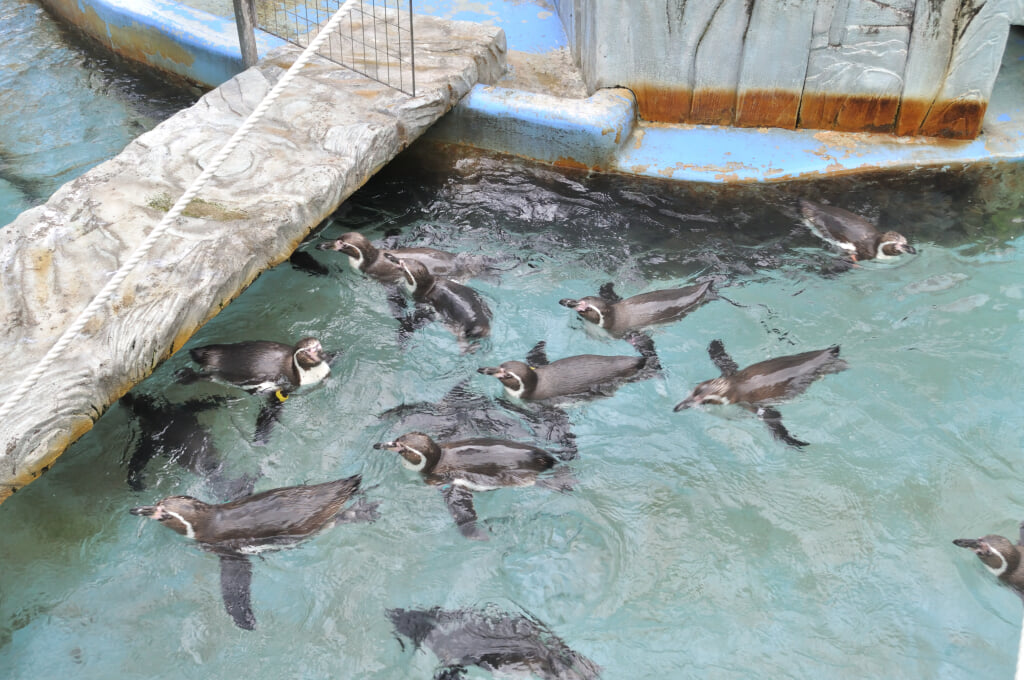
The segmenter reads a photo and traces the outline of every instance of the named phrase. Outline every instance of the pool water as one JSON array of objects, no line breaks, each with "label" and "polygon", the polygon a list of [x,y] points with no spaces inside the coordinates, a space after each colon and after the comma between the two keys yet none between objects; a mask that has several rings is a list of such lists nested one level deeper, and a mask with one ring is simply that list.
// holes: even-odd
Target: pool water
[{"label": "pool water", "polygon": [[0,0],[0,26],[5,44],[0,53],[0,228],[26,209],[45,202],[57,188],[119,152],[128,142],[196,100],[197,95],[144,75],[127,73],[125,62],[101,52],[55,22],[37,3],[27,0]]},{"label": "pool water", "polygon": [[[287,263],[267,272],[191,340],[188,346],[253,339],[293,340],[311,334],[340,354],[326,383],[290,398],[267,446],[250,444],[258,403],[221,387],[176,385],[172,374],[189,362],[181,351],[134,391],[179,403],[202,394],[234,397],[199,417],[232,475],[258,475],[257,490],[362,474],[367,498],[381,502],[376,523],[339,526],[292,549],[255,558],[252,594],[256,631],[236,629],[221,605],[217,558],[127,509],[178,493],[218,501],[208,481],[159,457],[146,468],[147,489],[133,492],[126,483],[126,462],[140,439],[139,424],[117,404],[42,477],[0,506],[4,527],[0,541],[0,664],[11,678],[219,678],[223,677],[432,678],[437,659],[395,639],[385,609],[476,606],[488,603],[537,616],[574,649],[604,667],[603,678],[817,678],[1010,676],[1022,617],[1019,601],[951,539],[995,532],[1015,538],[1024,503],[1015,467],[1022,443],[1024,167],[1009,165],[890,174],[758,187],[657,183],[564,171],[503,158],[418,144],[369,182],[301,247],[330,272],[314,276]],[[580,454],[569,463],[580,483],[572,494],[527,487],[477,494],[476,508],[491,540],[477,543],[460,537],[438,493],[373,444],[402,434],[402,422],[377,415],[401,403],[437,401],[458,383],[486,398],[503,395],[498,382],[474,369],[521,357],[542,338],[551,359],[578,353],[633,354],[629,344],[588,333],[558,299],[593,294],[608,280],[624,295],[689,283],[712,276],[725,297],[651,333],[665,370],[655,379],[623,385],[613,397],[566,407]],[[315,244],[347,231],[493,257],[503,270],[471,281],[493,309],[492,334],[473,352],[463,352],[445,327],[431,323],[400,344],[383,286],[352,272],[339,253],[318,251]],[[839,343],[850,370],[825,377],[779,409],[791,434],[810,443],[804,450],[785,447],[746,411],[724,407],[671,411],[696,383],[717,374],[706,348],[717,337],[740,365]],[[840,205],[907,235],[920,253],[844,270],[796,218],[799,197]]]}]

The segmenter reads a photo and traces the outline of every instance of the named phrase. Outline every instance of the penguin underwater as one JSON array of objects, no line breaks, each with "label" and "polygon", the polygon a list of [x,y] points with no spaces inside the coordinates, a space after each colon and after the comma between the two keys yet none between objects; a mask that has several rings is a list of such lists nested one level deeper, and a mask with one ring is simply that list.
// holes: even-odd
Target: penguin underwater
[{"label": "penguin underwater", "polygon": [[219,505],[209,504],[189,496],[169,496],[152,505],[131,508],[131,514],[156,520],[164,526],[197,542],[202,549],[215,553],[220,559],[221,594],[226,610],[239,628],[253,630],[256,622],[251,607],[251,589],[252,566],[248,556],[267,550],[287,548],[337,523],[374,520],[377,516],[375,504],[357,504],[344,508],[345,503],[359,490],[361,475],[354,476],[320,484],[277,488]]},{"label": "penguin underwater", "polygon": [[475,666],[494,673],[509,674],[520,671],[545,680],[598,680],[601,669],[594,662],[571,649],[544,624],[531,616],[503,612],[492,604],[478,609],[443,610],[437,607],[426,610],[390,609],[386,613],[397,633],[410,639],[415,648],[427,647],[439,658],[441,666],[434,676],[435,680],[459,680],[467,671],[467,666]]},{"label": "penguin underwater", "polygon": [[1009,539],[999,535],[987,535],[977,539],[956,539],[952,541],[957,546],[972,550],[987,568],[991,572],[998,578],[1000,582],[1009,587],[1024,601],[1024,564],[1022,560],[1024,556],[1024,521],[1020,526],[1020,535],[1017,545],[1013,544]]},{"label": "penguin underwater", "polygon": [[[391,253],[386,253],[384,257],[402,270],[402,280],[406,288],[417,303],[427,304],[442,317],[445,323],[460,340],[474,340],[490,335],[490,321],[492,313],[478,292],[469,287],[450,280],[434,276],[422,263],[415,260],[400,259]],[[429,318],[419,314],[420,319]],[[415,326],[416,314],[412,324]]]},{"label": "penguin underwater", "polygon": [[846,252],[854,262],[876,258],[885,259],[896,257],[903,253],[916,254],[916,249],[909,244],[905,236],[893,231],[879,233],[873,224],[856,214],[840,208],[818,204],[800,198],[800,206],[804,221],[817,236]]},{"label": "penguin underwater", "polygon": [[270,431],[290,393],[298,388],[318,384],[330,374],[329,361],[334,357],[327,354],[316,337],[305,337],[293,346],[273,341],[246,341],[228,344],[214,344],[193,348],[189,353],[193,361],[199,365],[199,371],[186,367],[178,371],[175,376],[181,384],[192,384],[200,379],[236,386],[252,394],[262,394],[268,396],[257,419],[255,443],[266,443]]},{"label": "penguin underwater", "polygon": [[610,395],[623,383],[652,377],[661,367],[651,338],[638,332],[627,339],[640,351],[640,356],[576,355],[549,362],[545,350],[545,341],[540,341],[526,357],[527,361],[505,361],[497,367],[479,367],[478,373],[493,376],[501,382],[510,396],[525,400],[545,400],[565,397],[576,398],[590,398]]},{"label": "penguin underwater", "polygon": [[705,303],[717,297],[713,289],[712,282],[706,282],[685,287],[652,291],[623,299],[614,292],[613,284],[609,282],[601,286],[598,296],[587,296],[577,300],[569,298],[561,299],[558,303],[577,312],[578,316],[604,330],[613,337],[618,338],[652,325],[669,323],[681,319]]},{"label": "penguin underwater", "polygon": [[[465,537],[477,540],[487,540],[487,533],[476,525],[477,516],[473,503],[473,493],[493,490],[505,487],[522,487],[536,485],[562,492],[571,491],[575,480],[565,467],[554,469],[559,462],[551,453],[531,445],[508,440],[482,437],[438,443],[422,432],[409,432],[392,441],[374,444],[375,449],[385,449],[399,453],[406,468],[419,472],[426,484],[441,487],[445,502],[460,531]],[[545,477],[539,475],[553,470],[555,474]]]},{"label": "penguin underwater", "polygon": [[696,386],[689,396],[675,406],[675,412],[702,404],[738,404],[753,412],[766,423],[774,437],[792,446],[805,446],[809,443],[791,437],[781,421],[781,414],[770,405],[802,394],[812,382],[827,374],[840,372],[849,367],[839,356],[839,346],[770,359],[753,364],[741,370],[726,352],[721,340],[713,340],[708,347],[709,356],[722,373],[720,377],[705,381]]}]

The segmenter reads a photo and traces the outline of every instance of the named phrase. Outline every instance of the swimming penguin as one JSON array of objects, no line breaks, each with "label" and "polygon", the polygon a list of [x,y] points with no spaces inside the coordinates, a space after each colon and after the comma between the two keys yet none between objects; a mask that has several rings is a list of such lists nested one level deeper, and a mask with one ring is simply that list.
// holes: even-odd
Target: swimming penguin
[{"label": "swimming penguin", "polygon": [[565,397],[580,398],[610,396],[622,383],[651,377],[661,368],[653,344],[648,335],[634,334],[627,339],[641,352],[641,356],[607,356],[587,354],[567,357],[549,363],[545,351],[545,341],[540,341],[527,356],[527,362],[507,361],[496,367],[479,367],[478,373],[495,377],[502,383],[510,396],[525,400],[542,400]]},{"label": "swimming penguin", "polygon": [[283,404],[291,392],[298,388],[318,384],[330,374],[329,356],[316,338],[306,337],[293,346],[273,341],[248,341],[230,344],[213,344],[191,349],[189,353],[193,361],[199,365],[199,371],[187,367],[178,371],[175,376],[181,384],[190,384],[198,380],[206,380],[233,385],[253,394],[262,394],[268,397],[257,419],[255,443],[265,443]]},{"label": "swimming penguin", "polygon": [[315,485],[306,485],[273,489],[220,505],[209,504],[188,496],[170,496],[153,505],[131,508],[131,514],[150,518],[198,543],[201,548],[219,555],[221,568],[221,592],[225,607],[238,627],[249,630],[255,627],[250,592],[252,569],[248,556],[264,551],[286,548],[338,523],[376,520],[376,504],[357,504],[344,508],[345,503],[358,491],[361,476],[355,476]]},{"label": "swimming penguin", "polygon": [[998,535],[986,535],[979,539],[957,539],[953,541],[955,545],[973,550],[978,557],[993,574],[1004,584],[1008,586],[1024,601],[1024,565],[1021,560],[1024,555],[1024,523],[1021,522],[1019,542],[1015,545],[1008,539]]},{"label": "swimming penguin", "polygon": [[470,390],[468,378],[452,387],[438,402],[403,403],[378,415],[379,419],[394,421],[390,429],[397,432],[419,431],[432,432],[437,439],[447,440],[483,436],[495,436],[508,439],[532,439],[564,461],[574,459],[577,455],[576,437],[571,428],[571,423],[566,412],[554,406],[539,404],[526,405],[513,403],[505,398],[494,399]]},{"label": "swimming penguin", "polygon": [[477,517],[473,503],[473,492],[489,491],[504,487],[522,487],[536,485],[564,492],[571,491],[575,481],[565,468],[558,468],[552,476],[540,477],[557,465],[559,461],[548,452],[535,446],[507,440],[483,437],[439,443],[422,432],[409,432],[392,441],[374,444],[374,448],[395,451],[401,455],[404,467],[420,473],[426,484],[441,487],[445,502],[461,533],[468,538],[487,541],[487,533],[476,525]]},{"label": "swimming penguin", "polygon": [[916,249],[909,244],[904,235],[891,231],[879,234],[875,227],[867,220],[849,211],[836,207],[817,204],[801,198],[800,205],[805,222],[817,236],[847,252],[854,262],[876,258],[883,259],[895,257],[903,253],[916,254]]},{"label": "swimming penguin", "polygon": [[792,446],[806,446],[807,443],[791,437],[781,422],[781,415],[769,405],[792,398],[804,392],[810,383],[826,374],[840,372],[849,367],[839,356],[839,346],[766,360],[739,370],[738,366],[726,352],[720,339],[710,342],[708,350],[710,357],[722,373],[721,377],[705,381],[696,386],[688,397],[673,407],[677,411],[703,404],[738,404],[757,414],[768,426],[774,436]]},{"label": "swimming penguin", "polygon": [[436,277],[429,272],[426,266],[415,260],[400,259],[391,253],[385,253],[385,258],[402,269],[404,286],[416,302],[429,305],[441,316],[445,323],[460,340],[466,339],[472,340],[489,336],[491,312],[479,293],[471,288],[447,279]]},{"label": "swimming penguin", "polygon": [[403,271],[397,264],[383,257],[388,253],[402,259],[419,261],[433,274],[439,276],[456,276],[464,269],[457,254],[426,247],[410,248],[397,248],[381,250],[376,247],[363,235],[357,232],[348,232],[333,241],[318,245],[319,250],[339,251],[346,254],[350,265],[355,269],[373,278],[386,283],[396,283],[403,279]]},{"label": "swimming penguin", "polygon": [[559,301],[560,305],[574,310],[583,319],[605,330],[613,337],[620,338],[629,333],[652,325],[668,323],[682,318],[716,296],[711,281],[685,287],[653,291],[623,299],[614,292],[612,283],[607,283],[600,288],[599,296],[588,296],[578,300],[566,298]]},{"label": "swimming penguin", "polygon": [[503,676],[524,673],[546,680],[595,680],[600,677],[601,668],[592,661],[571,649],[545,625],[530,615],[505,613],[491,603],[479,609],[443,610],[437,607],[426,610],[391,609],[386,612],[397,633],[408,638],[417,649],[424,647],[431,650],[441,662],[441,666],[434,676],[435,680],[456,680],[465,676],[468,666],[475,666]]},{"label": "swimming penguin", "polygon": [[232,499],[251,494],[256,477],[248,476],[230,478],[225,476],[224,464],[208,429],[201,424],[197,414],[220,405],[226,400],[222,398],[193,399],[179,404],[171,404],[160,398],[141,393],[129,392],[120,399],[120,404],[130,411],[136,421],[138,432],[134,440],[134,448],[128,464],[127,481],[133,491],[145,490],[143,471],[153,457],[162,456],[203,478],[217,497],[223,499]]}]

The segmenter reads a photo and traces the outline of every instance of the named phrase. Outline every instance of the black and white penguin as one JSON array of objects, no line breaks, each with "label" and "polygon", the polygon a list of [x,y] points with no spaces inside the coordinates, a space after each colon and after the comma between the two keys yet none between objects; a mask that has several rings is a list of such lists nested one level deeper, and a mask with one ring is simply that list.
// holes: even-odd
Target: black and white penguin
[{"label": "black and white penguin", "polygon": [[458,254],[425,247],[378,249],[363,234],[356,232],[348,232],[333,241],[321,244],[317,247],[322,250],[339,251],[345,253],[352,268],[384,283],[396,283],[403,279],[403,271],[396,263],[386,258],[385,254],[389,253],[398,258],[419,261],[432,273],[438,276],[456,276],[463,270]]},{"label": "black and white penguin", "polygon": [[559,301],[560,305],[574,310],[583,319],[597,326],[617,338],[653,325],[669,323],[680,319],[690,312],[716,297],[711,281],[709,281],[681,288],[666,289],[645,293],[623,299],[616,294],[610,282],[602,286],[598,296],[588,296],[578,300],[566,298]]},{"label": "black and white penguin", "polygon": [[661,368],[652,342],[648,336],[641,334],[633,334],[628,339],[641,352],[641,356],[609,356],[588,354],[572,356],[549,362],[546,356],[544,341],[539,342],[527,356],[527,361],[505,361],[497,367],[479,367],[478,373],[493,376],[501,382],[509,396],[525,400],[545,400],[565,397],[578,398],[609,396],[623,383],[652,377]]},{"label": "black and white penguin", "polygon": [[990,572],[994,574],[1003,584],[1008,586],[1024,601],[1024,564],[1021,559],[1024,555],[1024,523],[1021,523],[1019,540],[1015,546],[1008,538],[998,535],[987,535],[977,539],[956,539],[952,542],[959,547],[971,549],[978,557]]},{"label": "black and white penguin", "polygon": [[844,209],[818,204],[802,199],[800,205],[805,224],[818,236],[849,254],[853,261],[892,258],[904,253],[916,254],[916,249],[909,244],[905,236],[893,231],[888,231],[880,234],[872,223],[862,217]]},{"label": "black and white penguin", "polygon": [[198,414],[221,405],[226,399],[213,397],[172,404],[158,397],[141,393],[129,392],[120,399],[120,404],[128,410],[134,418],[138,432],[131,442],[133,449],[127,467],[127,483],[135,491],[145,490],[144,469],[154,457],[161,456],[205,479],[212,492],[219,498],[228,500],[251,494],[255,478],[251,476],[229,477],[225,475],[225,466],[210,432],[198,419]]},{"label": "black and white penguin", "polygon": [[345,503],[358,491],[361,476],[355,476],[315,485],[306,485],[273,489],[223,504],[209,504],[188,496],[170,496],[153,505],[131,508],[131,514],[150,518],[198,543],[201,548],[219,555],[221,568],[221,593],[227,611],[239,628],[252,630],[255,626],[250,593],[252,569],[248,556],[262,551],[286,548],[338,523],[377,519],[376,504],[357,504],[344,508]]},{"label": "black and white penguin", "polygon": [[262,394],[268,397],[257,419],[255,443],[265,443],[283,405],[290,393],[299,388],[314,385],[324,380],[330,374],[329,356],[316,338],[306,337],[293,346],[273,341],[247,341],[229,344],[212,344],[191,349],[189,353],[193,361],[199,365],[199,371],[186,366],[175,374],[181,384],[190,384],[200,379],[236,386],[252,394]]},{"label": "black and white penguin", "polygon": [[839,357],[839,346],[766,360],[739,370],[738,366],[726,352],[720,339],[710,342],[708,350],[710,357],[722,373],[721,377],[711,379],[698,384],[688,397],[674,407],[675,411],[705,404],[738,404],[757,414],[768,426],[775,437],[792,446],[806,446],[807,443],[791,437],[781,422],[781,415],[769,405],[795,397],[804,392],[812,382],[827,374],[842,372],[849,365]]},{"label": "black and white penguin", "polygon": [[473,493],[508,487],[540,486],[563,492],[571,491],[575,481],[566,468],[559,468],[550,476],[541,477],[541,473],[551,472],[559,462],[551,453],[535,446],[508,440],[482,437],[438,443],[422,432],[409,432],[392,441],[374,444],[374,449],[386,449],[399,453],[406,468],[420,473],[426,484],[441,487],[446,504],[461,533],[468,538],[487,541],[487,533],[476,525],[477,517],[473,503]]},{"label": "black and white penguin", "polygon": [[[433,276],[422,263],[415,260],[400,258],[391,253],[386,253],[384,258],[401,268],[402,274],[402,281],[407,291],[417,303],[428,305],[441,316],[445,323],[460,340],[473,340],[485,337],[490,333],[491,311],[478,292],[469,287],[444,278]],[[419,319],[425,318],[422,314]]]},{"label": "black and white penguin", "polygon": [[438,657],[442,665],[434,676],[435,680],[456,680],[463,678],[468,666],[475,666],[496,674],[508,675],[525,673],[546,680],[597,680],[602,669],[588,658],[572,650],[544,624],[532,616],[501,611],[493,604],[477,609],[443,610],[437,607],[426,610],[391,609],[386,612],[397,633],[408,638],[416,649],[426,647]]}]

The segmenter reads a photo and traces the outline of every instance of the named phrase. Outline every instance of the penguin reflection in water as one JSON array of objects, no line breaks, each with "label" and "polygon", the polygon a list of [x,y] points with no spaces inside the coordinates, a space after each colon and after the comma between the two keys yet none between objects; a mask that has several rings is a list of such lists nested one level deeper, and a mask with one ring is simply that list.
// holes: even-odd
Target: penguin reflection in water
[{"label": "penguin reflection in water", "polygon": [[236,386],[252,394],[260,394],[266,399],[257,418],[254,439],[255,444],[265,444],[285,402],[294,390],[319,383],[329,375],[332,356],[325,352],[317,338],[306,337],[293,346],[273,341],[248,341],[230,344],[212,344],[191,349],[189,353],[193,361],[199,365],[198,371],[189,367],[179,370],[175,376],[181,384],[191,384],[201,379]]},{"label": "penguin reflection in water", "polygon": [[530,401],[592,398],[611,395],[624,383],[651,378],[660,371],[660,363],[650,336],[640,333],[634,333],[625,338],[640,352],[640,356],[610,356],[586,354],[567,357],[551,362],[547,358],[545,341],[540,341],[528,354],[525,361],[505,361],[497,367],[479,367],[478,373],[495,377],[512,397]]},{"label": "penguin reflection in water", "polygon": [[594,662],[571,649],[545,625],[532,616],[505,613],[492,604],[479,609],[444,610],[437,607],[427,610],[392,609],[386,612],[398,635],[406,636],[417,649],[427,647],[439,658],[440,666],[433,680],[456,680],[463,678],[469,666],[475,666],[502,676],[525,673],[546,680],[598,680],[601,669]]},{"label": "penguin reflection in water", "polygon": [[286,548],[338,523],[373,520],[377,518],[376,503],[357,503],[345,508],[345,504],[358,490],[362,477],[356,476],[325,483],[273,489],[223,504],[209,504],[188,496],[170,496],[153,505],[131,508],[131,514],[150,518],[198,543],[202,549],[215,553],[220,559],[221,594],[227,611],[239,628],[254,630],[255,620],[251,606],[251,588],[252,566],[248,556],[265,551]]},{"label": "penguin reflection in water", "polygon": [[741,370],[726,352],[720,339],[710,342],[708,350],[710,357],[722,373],[721,377],[705,381],[696,386],[688,397],[675,406],[674,411],[705,404],[738,404],[753,412],[766,423],[774,437],[792,446],[802,447],[808,444],[791,436],[782,424],[780,413],[770,405],[802,394],[812,382],[826,374],[841,372],[849,366],[839,356],[839,346],[771,359],[754,364]]},{"label": "penguin reflection in water", "polygon": [[[576,481],[566,467],[556,467],[558,460],[549,452],[534,446],[507,440],[482,437],[438,443],[424,433],[412,432],[403,435],[393,441],[375,444],[374,448],[394,451],[400,454],[404,466],[419,473],[427,484],[441,487],[445,502],[460,531],[465,537],[476,540],[488,540],[488,534],[476,525],[477,516],[473,503],[473,493],[493,490],[504,487],[522,487],[536,485],[562,492],[571,491]],[[541,474],[550,471],[551,475],[542,478]]]},{"label": "penguin reflection in water", "polygon": [[972,550],[987,568],[991,572],[1004,584],[1008,586],[1024,601],[1024,564],[1021,559],[1024,555],[1024,523],[1021,523],[1019,540],[1015,546],[1008,538],[998,535],[987,535],[977,539],[957,539],[953,541],[954,545]]},{"label": "penguin reflection in water", "polygon": [[469,287],[447,279],[436,277],[419,261],[408,259],[400,259],[387,252],[385,258],[401,268],[404,286],[418,306],[416,311],[400,320],[402,324],[400,334],[407,335],[437,314],[461,342],[478,340],[490,334],[490,321],[492,313],[478,292]]}]

